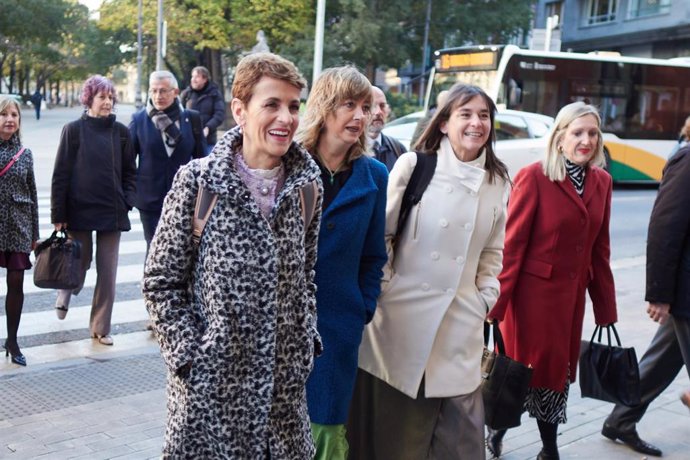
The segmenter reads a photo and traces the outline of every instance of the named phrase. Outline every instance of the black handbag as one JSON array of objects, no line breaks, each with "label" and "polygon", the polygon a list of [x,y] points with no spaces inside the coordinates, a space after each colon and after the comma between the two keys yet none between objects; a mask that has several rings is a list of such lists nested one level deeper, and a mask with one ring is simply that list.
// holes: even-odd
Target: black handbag
[{"label": "black handbag", "polygon": [[[640,405],[640,381],[637,357],[634,348],[627,348],[621,347],[621,342],[614,325],[606,326],[608,339],[608,344],[594,342],[598,331],[598,342],[601,342],[603,328],[597,325],[590,341],[582,341],[579,363],[580,373],[580,387],[582,396],[629,406]],[[618,346],[611,344],[611,331],[613,331]]]},{"label": "black handbag", "polygon": [[35,285],[40,288],[53,289],[74,289],[79,286],[84,275],[81,264],[81,242],[67,237],[66,232],[55,230],[49,238],[39,243],[34,252],[36,257],[33,275]]},{"label": "black handbag", "polygon": [[[492,326],[486,322],[484,326],[484,337],[485,347],[483,352],[481,368],[482,376],[481,387],[485,413],[485,424],[496,431],[520,426],[523,408],[533,370],[531,366],[527,366],[506,356],[504,342],[496,320]],[[488,350],[489,335],[491,326],[493,330],[494,345],[498,352]]]}]

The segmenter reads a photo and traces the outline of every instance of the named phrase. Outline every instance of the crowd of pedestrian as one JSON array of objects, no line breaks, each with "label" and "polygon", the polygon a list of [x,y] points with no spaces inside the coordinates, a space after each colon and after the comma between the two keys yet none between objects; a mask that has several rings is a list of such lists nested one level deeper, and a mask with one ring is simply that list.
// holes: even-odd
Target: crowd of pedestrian
[{"label": "crowd of pedestrian", "polygon": [[[412,152],[381,132],[389,111],[384,92],[351,65],[326,69],[316,81],[300,118],[300,96],[307,83],[293,63],[268,51],[246,55],[236,66],[229,108],[236,126],[218,138],[216,132],[225,119],[225,100],[205,67],[194,67],[190,86],[180,94],[177,78],[166,70],[151,73],[146,107],[135,114],[127,128],[112,113],[118,98],[112,81],[98,74],[84,81],[81,96],[84,114],[63,128],[52,176],[51,223],[82,247],[80,286],[58,291],[55,307],[59,320],[67,316],[71,296],[79,294],[91,263],[95,231],[97,279],[89,326],[91,337],[101,345],[113,345],[111,326],[121,232],[131,230],[128,212],[137,207],[143,227],[147,253],[142,285],[146,309],[168,373],[168,408],[163,458],[344,459],[414,460],[501,457],[506,430],[486,430],[481,387],[485,321],[499,322],[508,356],[534,368],[523,410],[537,423],[543,446],[537,459],[558,460],[557,427],[566,422],[569,388],[576,380],[587,291],[591,297],[596,325],[609,326],[617,321],[614,281],[610,266],[611,176],[605,172],[601,120],[596,107],[577,101],[560,109],[542,159],[516,173],[513,183],[495,151],[495,104],[481,88],[458,83],[451,87],[421,126]],[[649,405],[690,361],[690,146],[683,142],[666,166],[650,221],[647,254],[647,313],[661,326],[640,363],[641,403],[631,407],[617,405],[602,427],[602,435],[648,455],[661,456],[661,450],[640,438],[635,428]],[[20,107],[14,100],[0,100],[0,266],[7,270],[5,354],[16,364],[26,366],[17,338],[23,303],[23,279],[38,239],[38,206],[31,151],[22,145]],[[680,399],[690,405],[690,391]]]}]

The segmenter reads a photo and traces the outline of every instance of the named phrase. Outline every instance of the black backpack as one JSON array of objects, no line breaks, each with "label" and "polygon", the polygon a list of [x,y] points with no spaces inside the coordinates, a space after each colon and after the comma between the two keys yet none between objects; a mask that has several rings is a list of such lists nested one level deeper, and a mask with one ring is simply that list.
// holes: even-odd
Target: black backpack
[{"label": "black backpack", "polygon": [[409,215],[411,208],[419,202],[424,192],[428,186],[434,174],[437,163],[438,157],[436,153],[428,154],[416,151],[417,161],[409,181],[404,192],[401,204],[396,232],[393,241],[395,245],[403,230]]}]

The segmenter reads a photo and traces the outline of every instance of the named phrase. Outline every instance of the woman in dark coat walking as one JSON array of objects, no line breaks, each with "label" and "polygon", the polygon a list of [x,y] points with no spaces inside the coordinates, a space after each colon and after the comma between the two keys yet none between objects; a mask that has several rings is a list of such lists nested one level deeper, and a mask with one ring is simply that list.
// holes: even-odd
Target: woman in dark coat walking
[{"label": "woman in dark coat walking", "polygon": [[[578,101],[562,108],[557,116],[544,161],[523,168],[515,177],[514,187],[509,200],[502,273],[499,277],[501,291],[498,301],[488,315],[489,319],[500,320],[507,355],[534,368],[525,408],[537,421],[543,445],[537,459],[550,460],[559,458],[556,439],[558,424],[567,422],[566,411],[569,385],[575,381],[582,333],[586,290],[591,296],[597,325],[609,325],[617,320],[614,283],[610,265],[609,223],[612,188],[612,177],[598,166],[604,162],[603,145],[599,115],[595,107]],[[495,457],[500,456],[504,431],[490,431],[486,444]]]},{"label": "woman in dark coat walking", "polygon": [[[239,126],[225,133],[209,157],[192,161],[179,170],[164,203],[161,219],[151,244],[144,275],[143,289],[145,300],[168,371],[168,413],[163,459],[310,460],[314,452],[307,411],[305,385],[315,355],[322,348],[316,328],[316,310],[314,274],[321,199],[307,200],[304,188],[320,189],[318,168],[306,151],[292,140],[299,123],[300,92],[307,84],[292,63],[271,53],[255,53],[243,58],[237,65],[233,85],[232,113]],[[191,238],[197,195],[202,188],[218,197],[196,246]]]},{"label": "woman in dark coat walking", "polygon": [[18,345],[17,336],[23,305],[24,295],[23,291],[24,271],[31,268],[29,254],[35,247],[39,237],[37,193],[31,151],[22,146],[20,134],[21,116],[20,108],[16,101],[8,98],[0,100],[0,266],[7,270],[7,291],[5,302],[7,329],[7,338],[4,344],[6,356],[11,354],[11,362],[22,366],[26,366],[26,360]]},{"label": "woman in dark coat walking", "polygon": [[136,191],[136,165],[127,127],[116,121],[112,111],[116,101],[115,89],[112,82],[103,76],[95,75],[86,80],[83,86],[81,100],[86,109],[79,119],[66,125],[63,129],[53,171],[51,195],[51,221],[57,230],[67,230],[70,237],[81,242],[83,275],[80,286],[74,290],[59,290],[55,308],[59,319],[64,319],[69,307],[71,295],[79,293],[83,287],[85,276],[92,259],[92,231],[96,232],[96,260],[97,280],[93,298],[90,322],[90,335],[102,345],[112,345],[114,340],[110,337],[112,309],[114,305],[120,234],[131,229],[128,214],[134,203]]},{"label": "woman in dark coat walking", "polygon": [[384,239],[387,173],[385,165],[366,155],[367,134],[372,96],[371,84],[356,68],[347,66],[325,70],[316,82],[308,100],[300,140],[320,166],[324,188],[323,219],[319,240],[316,270],[318,329],[324,343],[324,353],[316,362],[307,384],[309,413],[316,444],[316,460],[344,460],[347,455],[345,427],[357,369],[358,351],[364,327],[373,317],[380,288],[383,267],[387,259]]}]

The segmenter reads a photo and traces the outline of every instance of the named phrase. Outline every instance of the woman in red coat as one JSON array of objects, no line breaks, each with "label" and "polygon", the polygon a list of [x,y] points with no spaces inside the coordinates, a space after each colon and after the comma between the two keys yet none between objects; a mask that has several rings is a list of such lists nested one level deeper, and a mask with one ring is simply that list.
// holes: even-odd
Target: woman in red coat
[{"label": "woman in red coat", "polygon": [[[543,444],[538,459],[559,459],[556,439],[558,424],[566,422],[566,409],[569,384],[575,381],[583,323],[586,289],[592,299],[596,324],[607,325],[617,321],[613,275],[610,268],[609,223],[612,188],[612,176],[598,167],[604,160],[602,136],[600,129],[600,117],[595,107],[578,101],[562,108],[557,117],[544,160],[524,168],[517,174],[509,202],[502,273],[499,277],[502,292],[488,318],[500,321],[508,355],[523,363],[530,364],[534,371],[524,408],[537,420]],[[500,456],[504,431],[490,431],[487,440],[488,447],[495,457]]]}]

